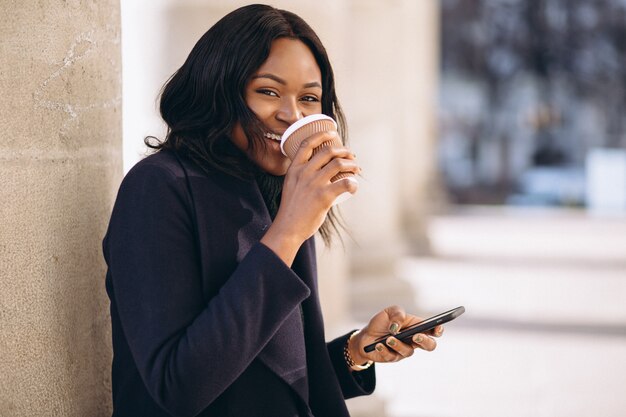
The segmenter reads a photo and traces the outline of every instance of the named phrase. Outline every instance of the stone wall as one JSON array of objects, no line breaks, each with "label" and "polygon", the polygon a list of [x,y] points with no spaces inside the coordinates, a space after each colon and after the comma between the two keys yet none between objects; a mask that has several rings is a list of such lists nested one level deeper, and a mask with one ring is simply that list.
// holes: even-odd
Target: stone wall
[{"label": "stone wall", "polygon": [[121,140],[121,78],[119,2],[115,0],[93,2],[44,0],[37,2],[16,1],[3,1],[0,22],[0,125],[3,133],[0,154],[0,416],[110,416],[110,325],[104,285],[105,268],[101,253],[101,242],[122,171]]}]

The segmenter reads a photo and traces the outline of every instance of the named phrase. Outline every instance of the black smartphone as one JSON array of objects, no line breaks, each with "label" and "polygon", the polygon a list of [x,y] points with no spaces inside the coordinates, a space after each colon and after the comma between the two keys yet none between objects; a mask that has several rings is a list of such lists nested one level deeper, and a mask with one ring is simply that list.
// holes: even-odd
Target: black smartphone
[{"label": "black smartphone", "polygon": [[441,324],[446,323],[456,318],[465,312],[465,309],[462,305],[456,308],[434,316],[412,325],[404,329],[399,333],[395,335],[389,334],[376,340],[376,341],[368,345],[364,348],[365,352],[370,352],[374,350],[377,343],[384,342],[388,337],[393,336],[402,342],[409,343],[411,338],[414,334],[426,332]]}]

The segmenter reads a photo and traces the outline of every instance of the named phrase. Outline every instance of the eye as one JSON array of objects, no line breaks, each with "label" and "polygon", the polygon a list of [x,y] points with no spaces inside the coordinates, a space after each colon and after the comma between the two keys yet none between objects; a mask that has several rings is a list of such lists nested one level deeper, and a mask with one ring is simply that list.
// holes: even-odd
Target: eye
[{"label": "eye", "polygon": [[267,89],[259,89],[255,91],[258,93],[272,97],[278,97],[277,93],[271,90]]},{"label": "eye", "polygon": [[301,101],[309,102],[313,103],[314,102],[318,102],[320,101],[316,96],[308,95],[301,98]]}]

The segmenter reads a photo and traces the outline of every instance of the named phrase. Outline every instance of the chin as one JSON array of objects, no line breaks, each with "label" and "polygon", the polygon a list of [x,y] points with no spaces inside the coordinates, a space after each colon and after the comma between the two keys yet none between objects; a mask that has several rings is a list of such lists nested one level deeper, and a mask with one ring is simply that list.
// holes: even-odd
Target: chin
[{"label": "chin", "polygon": [[271,155],[266,154],[261,157],[252,158],[260,169],[269,174],[276,176],[284,176],[292,162],[288,158],[281,154],[277,155]]},{"label": "chin", "polygon": [[260,165],[261,169],[267,173],[276,176],[282,176],[286,175],[288,167],[278,166],[264,166]]}]

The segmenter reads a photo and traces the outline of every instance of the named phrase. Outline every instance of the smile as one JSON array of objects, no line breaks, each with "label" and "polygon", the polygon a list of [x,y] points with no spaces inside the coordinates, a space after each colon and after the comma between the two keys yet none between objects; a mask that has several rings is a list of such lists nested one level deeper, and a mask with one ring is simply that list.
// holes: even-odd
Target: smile
[{"label": "smile", "polygon": [[264,137],[270,139],[277,141],[280,141],[281,139],[281,135],[279,135],[272,133],[267,132],[267,133],[264,134]]}]

